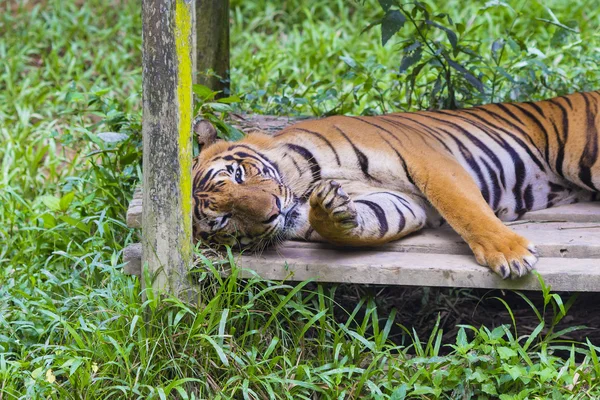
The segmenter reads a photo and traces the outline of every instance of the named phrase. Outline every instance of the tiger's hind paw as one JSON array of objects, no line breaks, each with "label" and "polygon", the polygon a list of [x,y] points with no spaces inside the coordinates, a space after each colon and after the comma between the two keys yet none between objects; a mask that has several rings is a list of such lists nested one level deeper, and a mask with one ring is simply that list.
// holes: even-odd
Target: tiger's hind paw
[{"label": "tiger's hind paw", "polygon": [[338,182],[334,181],[323,181],[314,189],[309,200],[310,208],[309,218],[314,228],[318,231],[322,230],[335,231],[339,234],[347,233],[358,226],[357,212],[354,203],[342,188]]},{"label": "tiger's hind paw", "polygon": [[504,279],[510,278],[515,279],[526,275],[535,268],[533,268],[538,259],[535,246],[526,239],[509,230],[508,234],[500,235],[495,235],[493,238],[489,236],[485,239],[480,239],[470,244],[477,260],[480,264],[488,267]]}]

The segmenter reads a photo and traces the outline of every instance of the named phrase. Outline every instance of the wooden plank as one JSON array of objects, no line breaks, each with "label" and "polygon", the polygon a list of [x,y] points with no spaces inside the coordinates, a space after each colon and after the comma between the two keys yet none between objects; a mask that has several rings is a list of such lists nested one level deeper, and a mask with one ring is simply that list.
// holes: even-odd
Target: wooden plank
[{"label": "wooden plank", "polygon": [[[478,288],[496,288],[526,290],[539,290],[540,286],[536,276],[531,274],[517,280],[503,280],[488,269],[477,264],[472,256],[403,253],[370,251],[343,251],[309,248],[283,248],[276,251],[269,251],[260,256],[256,255],[243,255],[238,260],[238,265],[245,269],[241,275],[247,278],[256,275],[266,279],[300,281],[310,279],[323,282],[419,286],[440,286]],[[600,264],[597,260],[579,259],[541,258],[536,267],[547,285],[551,285],[553,290],[576,291],[600,291]]]},{"label": "wooden plank", "polygon": [[188,270],[192,263],[192,195],[191,190],[192,130],[192,0],[144,0],[142,4],[143,56],[143,114],[142,125],[143,147],[143,169],[142,252],[143,265],[148,263],[148,269],[155,278],[153,287],[179,295],[188,289]]},{"label": "wooden plank", "polygon": [[314,119],[314,117],[296,116],[275,116],[251,114],[230,114],[228,121],[237,128],[246,133],[258,130],[268,134],[274,134],[289,126],[293,125],[299,122]]},{"label": "wooden plank", "polygon": [[128,227],[135,228],[141,228],[142,224],[142,215],[143,211],[142,206],[143,196],[141,187],[137,187],[134,192],[133,197],[129,205],[126,216],[126,222]]},{"label": "wooden plank", "polygon": [[125,263],[124,268],[124,273],[130,275],[134,275],[141,276],[141,265],[142,251],[142,247],[141,243],[135,243],[130,245],[123,249],[123,262]]},{"label": "wooden plank", "polygon": [[[600,224],[576,223],[546,223],[530,222],[510,227],[516,232],[526,237],[535,244],[541,257],[574,258],[600,258]],[[471,250],[458,234],[449,227],[434,229],[425,229],[412,235],[376,248],[380,252],[423,253],[439,254],[472,255]],[[325,243],[314,243],[298,241],[287,241],[282,246],[288,248],[332,249],[332,246]]]},{"label": "wooden plank", "polygon": [[[229,15],[229,0],[195,0],[195,25],[196,29],[195,40],[195,50],[196,54],[195,67],[197,74],[196,78],[197,82],[208,87],[213,90],[223,92],[217,97],[230,96],[230,38]],[[206,74],[210,69],[216,76]]]},{"label": "wooden plank", "polygon": [[[540,290],[538,279],[532,274],[517,280],[502,280],[488,269],[477,264],[472,255],[462,255],[386,252],[371,250],[336,250],[313,244],[313,246],[293,247],[285,246],[259,254],[246,254],[237,257],[237,265],[243,269],[241,277],[247,278],[257,275],[265,279],[297,281],[312,279],[321,282],[394,285],[514,289],[519,290]],[[542,257],[536,267],[547,285],[551,285],[554,290],[571,291],[600,291],[600,261],[593,259]],[[141,264],[134,244],[124,250],[125,273],[140,276]]]},{"label": "wooden plank", "polygon": [[524,219],[532,221],[556,221],[579,222],[589,222],[600,223],[600,202],[588,202],[561,206],[532,212],[525,214]]}]

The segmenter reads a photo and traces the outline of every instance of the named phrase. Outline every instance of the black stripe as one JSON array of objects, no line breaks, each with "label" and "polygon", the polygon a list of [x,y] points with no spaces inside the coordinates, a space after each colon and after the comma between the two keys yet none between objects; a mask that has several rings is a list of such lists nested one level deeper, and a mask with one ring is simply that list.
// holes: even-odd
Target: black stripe
[{"label": "black stripe", "polygon": [[509,109],[508,109],[507,105],[502,103],[495,104],[495,106],[496,106],[502,110],[517,122],[522,123],[521,119],[516,115]]},{"label": "black stripe", "polygon": [[538,118],[536,117],[529,111],[523,107],[523,104],[515,103],[510,105],[517,108],[539,127],[538,128],[542,131],[545,141],[544,149],[545,159],[548,164],[549,161],[549,137],[548,133],[546,129]]},{"label": "black stripe", "polygon": [[351,146],[354,151],[358,161],[360,169],[365,177],[376,182],[381,183],[381,181],[373,177],[368,171],[369,167],[369,161],[366,155],[359,149],[357,147],[347,135],[338,127],[334,125],[333,128],[337,130],[348,142]]},{"label": "black stripe", "polygon": [[[498,140],[499,140],[503,143],[503,147],[511,157],[514,165],[516,182],[512,190],[515,199],[516,213],[523,209],[523,197],[522,192],[523,186],[526,176],[526,170],[524,162],[515,150],[501,137],[488,128],[486,131],[490,134],[495,134]],[[475,113],[471,113],[472,116],[504,132],[511,137],[525,149],[526,149],[534,162],[539,162],[524,143],[509,132],[500,127],[493,125],[488,121]],[[487,113],[492,112],[483,108],[478,108],[477,110]]]},{"label": "black stripe", "polygon": [[383,192],[376,192],[371,194],[384,194],[389,195],[397,199],[404,207],[408,209],[411,214],[416,218],[416,216],[414,212],[410,206],[410,203],[406,200],[400,196],[394,193],[385,191],[381,191]]},{"label": "black stripe", "polygon": [[524,192],[524,196],[525,206],[527,211],[531,211],[533,207],[534,203],[534,197],[532,187],[532,185],[528,185],[525,190]]},{"label": "black stripe", "polygon": [[557,98],[559,98],[564,99],[567,103],[570,109],[573,110],[573,105],[571,101],[568,96],[561,96]]},{"label": "black stripe", "polygon": [[311,134],[311,135],[315,136],[321,140],[326,143],[326,144],[334,154],[337,164],[339,167],[341,164],[340,159],[338,154],[336,150],[330,141],[325,137],[321,134],[317,132],[309,130],[303,128],[291,127],[289,131],[285,132],[287,133],[295,131],[298,131]]},{"label": "black stripe", "polygon": [[[464,115],[460,114],[457,114],[456,117],[461,119],[479,129],[483,132],[488,134],[489,138],[495,142],[501,147],[508,151],[506,148],[509,146],[503,139],[499,139],[497,133],[491,130],[489,126],[485,125],[478,121],[474,121],[468,117],[475,117],[475,115],[468,114]],[[494,161],[494,163],[498,168],[500,175],[500,181],[503,188],[506,188],[506,180],[504,170],[504,165],[497,159],[498,162]]]},{"label": "black stripe", "polygon": [[205,184],[216,175],[216,173],[220,172],[222,170],[215,170],[211,168],[206,172],[202,178],[197,184],[195,190],[202,190]]},{"label": "black stripe", "polygon": [[313,229],[310,225],[305,234],[304,237],[305,240],[310,240],[310,237],[314,231],[314,227]]},{"label": "black stripe", "polygon": [[239,148],[237,147],[245,148],[255,153],[260,157],[262,158],[261,162],[266,163],[267,163],[273,167],[278,174],[280,174],[279,169],[276,163],[272,161],[262,153],[258,152],[253,148],[249,146],[242,144],[237,144],[233,146],[230,146],[229,150],[231,150],[234,148]]},{"label": "black stripe", "polygon": [[530,106],[535,109],[542,118],[547,119],[547,118],[544,113],[543,110],[537,103],[533,102],[524,102],[523,104],[529,105]]},{"label": "black stripe", "polygon": [[307,199],[311,192],[314,184],[321,179],[321,168],[311,152],[304,147],[295,144],[287,143],[285,146],[296,153],[303,157],[309,165],[310,171],[311,169],[312,180],[307,190],[300,198]]},{"label": "black stripe", "polygon": [[[489,190],[486,181],[476,160],[471,152],[457,137],[447,130],[439,127],[436,130],[443,132],[451,138],[457,145],[463,157],[468,164],[477,176],[483,197],[489,204]],[[458,129],[468,137],[470,136],[473,143],[485,152],[495,158],[495,156],[484,144],[458,125],[448,121],[434,117],[433,115],[429,115],[428,117],[439,122],[452,126]],[[419,122],[407,117],[405,118],[421,125]]]},{"label": "black stripe", "polygon": [[283,157],[287,157],[290,158],[297,171],[299,176],[302,176],[303,174],[302,170],[294,158],[289,155],[285,153],[284,152]]},{"label": "black stripe", "polygon": [[[494,163],[498,169],[502,169],[503,167],[501,162],[491,149],[484,143],[475,136],[461,126],[453,122],[433,117],[433,119],[450,125],[461,132],[463,134],[478,148],[484,152]],[[463,116],[459,115],[455,115],[451,113],[440,111],[441,114],[453,116],[460,118],[469,122],[468,119]]]},{"label": "black stripe", "polygon": [[[520,138],[501,126],[493,124],[489,120],[477,115],[476,111],[481,111],[499,121],[503,121],[523,134],[523,136],[527,138],[535,150],[540,151],[522,129],[515,125],[505,118],[494,112],[482,107],[480,108],[475,108],[463,111],[468,112],[468,114],[480,120],[484,124],[501,132],[515,141],[519,146],[525,150],[532,160],[543,173],[546,169],[543,163],[533,153],[530,147],[525,143]],[[514,153],[514,149],[509,145],[504,140],[497,132],[494,132],[488,128],[485,132],[496,135],[496,138],[502,142],[504,149],[508,151],[512,150]]]},{"label": "black stripe", "polygon": [[406,162],[402,156],[392,145],[387,139],[381,136],[380,136],[388,145],[394,152],[398,158],[400,162],[408,180],[413,186],[417,186],[416,185],[407,167],[407,166]]},{"label": "black stripe", "polygon": [[400,209],[394,204],[394,206],[398,214],[399,218],[399,220],[398,233],[401,233],[405,227],[406,221],[404,216]]},{"label": "black stripe", "polygon": [[457,142],[461,154],[470,167],[476,174],[480,184],[480,190],[485,200],[489,205],[490,199],[490,195],[486,179],[485,179],[477,162],[470,150],[460,142]]},{"label": "black stripe", "polygon": [[373,211],[377,218],[379,223],[380,233],[380,238],[386,234],[388,230],[388,224],[385,213],[382,207],[376,203],[371,201],[365,200],[355,200],[355,203],[360,203],[365,205]]},{"label": "black stripe", "polygon": [[[526,132],[525,130],[505,117],[491,110],[487,107],[481,106],[483,107],[475,107],[471,109],[463,110],[471,115],[475,115],[472,111],[480,111],[485,113],[492,117],[493,119],[502,123],[502,125],[508,125],[508,127],[512,128],[518,131],[530,144],[536,150],[541,153],[537,146],[530,136]],[[491,124],[489,120],[482,120],[487,124],[494,127],[499,130],[510,136],[514,139],[517,140],[516,136],[502,126],[495,125]],[[540,161],[536,161],[542,170],[544,170],[544,168]],[[537,160],[537,158],[532,156],[532,159]],[[522,145],[522,147],[527,148],[526,146]],[[521,139],[518,140],[522,143]]]},{"label": "black stripe", "polygon": [[[377,132],[378,136],[384,140],[390,147],[395,153],[399,159],[403,167],[406,174],[407,178],[411,184],[416,185],[408,169],[405,161],[401,154],[394,148],[390,142]],[[393,133],[377,124],[369,122],[364,119],[360,117],[351,117],[371,126],[373,126],[384,132],[388,134],[402,146],[402,143],[398,137]]]},{"label": "black stripe", "polygon": [[[424,131],[423,133],[427,133],[442,145],[448,152],[452,152],[450,148],[446,144],[439,136],[437,132],[428,126],[421,123],[420,122],[408,117],[405,113],[401,114],[391,114],[380,118],[392,125],[396,125],[401,123],[399,121],[395,121],[389,117],[396,118],[406,119],[420,126]],[[415,131],[420,133],[418,129],[404,124],[402,124],[405,128],[410,130]]]},{"label": "black stripe", "polygon": [[493,201],[490,205],[495,212],[498,207],[502,194],[502,192],[498,175],[494,169],[489,165],[485,159],[481,158],[482,162],[486,168],[492,180],[491,184],[493,189]]},{"label": "black stripe", "polygon": [[579,177],[584,184],[594,190],[598,190],[593,183],[591,169],[598,160],[598,137],[599,135],[597,127],[595,123],[595,117],[594,113],[591,109],[589,100],[586,94],[582,93],[586,107],[586,143],[579,162],[580,171],[579,172]]},{"label": "black stripe", "polygon": [[569,122],[568,115],[567,111],[562,104],[555,99],[551,99],[550,102],[556,106],[561,110],[562,116],[562,138],[558,137],[560,136],[557,132],[557,154],[555,162],[555,169],[558,175],[564,178],[563,168],[565,149],[564,145],[567,141],[569,136]]}]

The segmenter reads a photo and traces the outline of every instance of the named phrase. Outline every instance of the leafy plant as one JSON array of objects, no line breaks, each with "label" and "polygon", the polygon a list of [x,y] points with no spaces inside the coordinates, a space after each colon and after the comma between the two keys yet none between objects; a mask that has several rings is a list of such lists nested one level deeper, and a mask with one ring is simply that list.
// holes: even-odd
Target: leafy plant
[{"label": "leafy plant", "polygon": [[238,140],[243,137],[243,133],[227,122],[227,118],[234,110],[233,105],[241,101],[240,97],[234,96],[216,98],[219,92],[212,90],[204,85],[194,84],[193,91],[195,98],[194,115],[198,118],[206,119],[211,122],[216,129],[221,138],[229,140]]},{"label": "leafy plant", "polygon": [[[538,321],[531,330],[509,320],[503,326],[464,325],[455,338],[444,331],[443,316],[429,327],[398,326],[400,310],[385,311],[376,296],[362,295],[341,303],[345,292],[336,286],[265,281],[255,276],[243,279],[233,254],[218,260],[201,259],[194,269],[203,300],[194,306],[152,291],[143,303],[139,281],[122,273],[121,249],[139,235],[124,224],[125,209],[140,175],[141,24],[138,1],[108,2],[92,0],[81,3],[58,1],[34,2],[17,0],[3,3],[0,19],[0,225],[0,398],[39,399],[162,398],[359,398],[370,399],[441,398],[595,398],[600,397],[598,347],[593,339],[576,341],[571,338],[579,327],[567,325],[565,317],[578,306],[574,299],[565,300],[545,286],[541,305],[524,295]],[[372,45],[380,40],[374,29],[361,35],[357,27],[381,17],[381,6],[370,0],[363,6],[343,0],[236,1],[232,2],[233,82],[237,96],[220,103],[205,88],[195,87],[199,115],[216,123],[223,137],[228,137],[227,115],[240,110],[297,114],[372,113],[429,106],[430,85],[438,77],[424,67],[415,80],[410,106],[406,99],[405,75],[398,72],[403,51],[389,45],[412,26],[409,19],[385,47]],[[543,6],[529,3],[508,35],[504,52],[496,45],[498,64],[514,76],[514,84],[498,70],[495,99],[532,97],[597,85],[597,8],[589,1],[551,4],[556,20]],[[512,22],[511,11],[500,5],[478,15],[480,6],[447,0],[452,20],[465,23],[465,32],[457,37],[459,45],[478,41],[490,48]],[[473,57],[473,65],[463,65],[483,81],[490,95],[492,69],[484,70]],[[441,41],[449,52],[452,46],[444,29],[427,26],[429,38]],[[516,56],[508,37],[519,38],[528,47]],[[448,18],[431,20],[450,29]],[[556,21],[574,30],[577,19],[579,34],[556,25]],[[460,89],[455,90],[457,102],[466,101]],[[448,292],[453,299],[466,293]],[[502,298],[511,314],[513,305]],[[461,53],[457,63],[468,58]]]}]

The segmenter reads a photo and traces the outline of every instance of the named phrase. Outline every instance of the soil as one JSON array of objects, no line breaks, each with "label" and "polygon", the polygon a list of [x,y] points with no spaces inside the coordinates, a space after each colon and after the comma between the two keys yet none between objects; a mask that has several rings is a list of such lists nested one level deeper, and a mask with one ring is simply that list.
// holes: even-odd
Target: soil
[{"label": "soil", "polygon": [[[428,339],[439,315],[441,328],[444,332],[443,343],[454,343],[460,325],[470,325],[478,328],[482,326],[492,329],[503,324],[513,325],[510,314],[505,306],[498,298],[504,300],[511,309],[516,322],[518,336],[528,335],[538,326],[540,321],[530,305],[518,294],[511,291],[480,289],[461,289],[418,287],[396,287],[368,285],[343,285],[336,290],[335,299],[345,311],[340,308],[337,314],[342,322],[355,307],[361,297],[370,296],[377,304],[380,323],[384,323],[393,308],[397,309],[396,328],[389,337],[400,344],[405,338],[399,324],[410,329],[414,328],[422,341]],[[600,293],[579,293],[557,292],[565,306],[571,297],[575,296],[574,301],[564,317],[554,329],[554,333],[569,327],[581,326],[581,329],[565,334],[562,338],[585,343],[587,337],[594,345],[600,345]],[[543,316],[544,300],[541,292],[522,292],[533,304]],[[554,313],[550,303],[546,308],[545,318],[546,326],[550,326]]]}]

